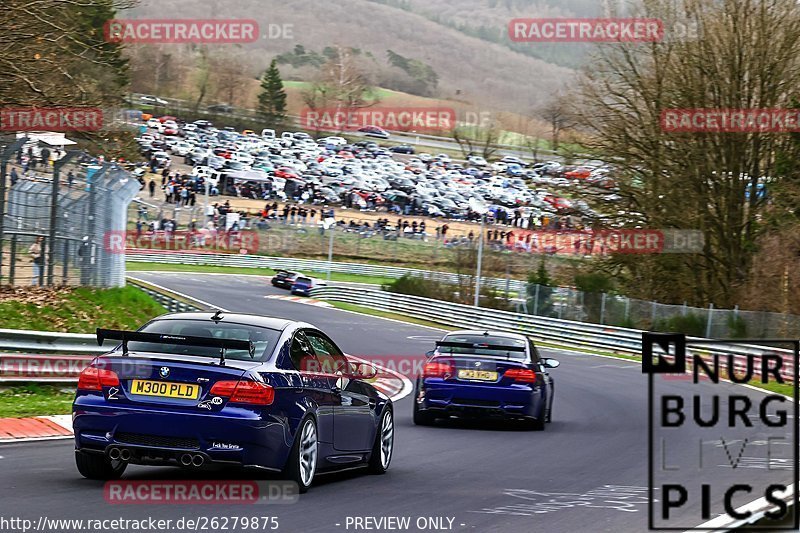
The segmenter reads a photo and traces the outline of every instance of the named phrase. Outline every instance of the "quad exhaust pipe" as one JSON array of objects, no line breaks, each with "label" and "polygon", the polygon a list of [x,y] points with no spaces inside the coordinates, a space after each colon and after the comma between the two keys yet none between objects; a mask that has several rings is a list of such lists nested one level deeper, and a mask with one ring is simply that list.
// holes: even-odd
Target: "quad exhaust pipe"
[{"label": "quad exhaust pipe", "polygon": [[109,449],[108,454],[109,458],[113,460],[121,460],[125,462],[129,461],[131,459],[132,455],[131,451],[127,449],[123,448],[121,449],[117,447],[113,447]]},{"label": "quad exhaust pipe", "polygon": [[185,466],[189,466],[200,467],[205,463],[205,457],[200,454],[192,454],[186,453],[180,456],[180,461],[181,465]]}]

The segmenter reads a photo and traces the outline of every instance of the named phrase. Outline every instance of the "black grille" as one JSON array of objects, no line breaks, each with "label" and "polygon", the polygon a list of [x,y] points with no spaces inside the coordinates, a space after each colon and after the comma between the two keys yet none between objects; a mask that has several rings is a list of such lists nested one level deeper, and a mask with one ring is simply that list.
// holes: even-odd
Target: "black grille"
[{"label": "black grille", "polygon": [[118,442],[136,445],[154,447],[190,449],[199,449],[199,442],[197,439],[177,437],[172,437],[126,433],[116,433],[115,438]]},{"label": "black grille", "polygon": [[479,406],[490,407],[499,407],[501,402],[497,401],[475,399],[454,398],[452,403],[463,405]]}]

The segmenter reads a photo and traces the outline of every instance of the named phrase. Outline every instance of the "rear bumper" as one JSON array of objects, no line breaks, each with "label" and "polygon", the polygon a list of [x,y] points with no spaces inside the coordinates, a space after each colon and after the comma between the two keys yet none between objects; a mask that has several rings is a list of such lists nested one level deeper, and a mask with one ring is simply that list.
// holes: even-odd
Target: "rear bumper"
[{"label": "rear bumper", "polygon": [[293,435],[287,419],[268,415],[258,418],[241,418],[216,414],[181,413],[151,409],[145,410],[99,406],[88,407],[76,405],[73,412],[73,422],[76,450],[86,453],[107,453],[113,447],[130,450],[132,456],[130,462],[142,464],[179,464],[180,457],[186,453],[203,455],[208,463],[258,467],[279,470],[284,467],[292,444]]},{"label": "rear bumper", "polygon": [[417,387],[415,398],[419,410],[442,416],[535,419],[545,416],[545,392],[542,386],[513,385],[509,387],[503,387],[475,384],[455,384],[438,380],[426,380]]}]

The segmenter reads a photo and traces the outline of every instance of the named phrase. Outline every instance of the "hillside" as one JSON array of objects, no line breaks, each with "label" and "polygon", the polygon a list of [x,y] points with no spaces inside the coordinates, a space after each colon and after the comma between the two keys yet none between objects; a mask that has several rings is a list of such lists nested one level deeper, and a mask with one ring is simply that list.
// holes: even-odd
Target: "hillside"
[{"label": "hillside", "polygon": [[[378,80],[403,75],[402,71],[388,65],[387,50],[424,63],[435,72],[438,82],[431,97],[477,103],[488,108],[528,114],[543,104],[556,89],[567,83],[573,74],[572,70],[513,51],[505,46],[470,36],[444,23],[436,22],[431,15],[367,0],[343,0],[322,3],[310,0],[295,0],[289,3],[272,0],[172,0],[168,1],[142,0],[139,6],[123,15],[139,18],[186,18],[190,12],[192,18],[251,18],[257,20],[263,31],[270,24],[292,24],[293,38],[265,39],[246,45],[217,45],[209,48],[221,53],[236,55],[241,66],[252,79],[259,76],[274,56],[292,51],[298,45],[318,53],[330,45],[352,47],[361,51],[360,59],[365,70]],[[174,70],[190,68],[191,48],[184,45],[168,45]],[[282,65],[281,71],[285,79],[310,80],[316,75],[318,67]],[[504,30],[508,21],[508,9],[499,7],[492,20]],[[438,0],[427,4],[442,7],[460,5],[464,2]],[[131,46],[133,58],[144,52]],[[139,68],[153,68],[140,58]]]}]

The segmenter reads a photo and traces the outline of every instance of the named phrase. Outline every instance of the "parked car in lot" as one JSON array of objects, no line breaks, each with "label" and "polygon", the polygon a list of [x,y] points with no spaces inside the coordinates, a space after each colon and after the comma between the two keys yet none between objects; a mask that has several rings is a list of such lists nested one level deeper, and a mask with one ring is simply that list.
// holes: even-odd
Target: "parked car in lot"
[{"label": "parked car in lot", "polygon": [[155,160],[158,167],[163,167],[168,165],[171,161],[171,156],[166,152],[162,151],[158,151],[154,153],[153,152],[152,156]]},{"label": "parked car in lot", "polygon": [[298,276],[292,285],[290,291],[292,295],[310,296],[310,292],[312,289],[327,285],[328,284],[324,281],[306,276]]},{"label": "parked car in lot", "polygon": [[522,167],[526,167],[527,165],[521,158],[514,156],[506,156],[499,160],[508,165],[513,164],[519,165]]},{"label": "parked car in lot", "polygon": [[428,353],[428,358],[416,383],[413,408],[413,422],[418,425],[432,425],[437,418],[464,417],[480,417],[521,420],[534,430],[543,430],[552,417],[554,383],[547,369],[559,367],[558,360],[541,357],[533,341],[523,335],[514,333],[466,330],[449,333],[436,344],[436,349]]},{"label": "parked car in lot", "polygon": [[130,464],[161,467],[170,466],[198,472],[205,468],[251,469],[276,472],[296,484],[301,493],[308,491],[317,473],[363,467],[373,474],[384,474],[389,467],[394,447],[393,401],[367,381],[375,377],[378,370],[369,363],[349,360],[329,336],[310,324],[289,319],[243,314],[199,312],[166,314],[145,324],[139,331],[97,330],[98,343],[110,341],[117,347],[93,360],[80,374],[72,411],[76,468],[83,477],[98,480],[117,480]]},{"label": "parked car in lot", "polygon": [[285,270],[278,270],[271,280],[271,284],[276,287],[286,289],[291,289],[298,277],[306,277],[302,274],[303,273]]}]

